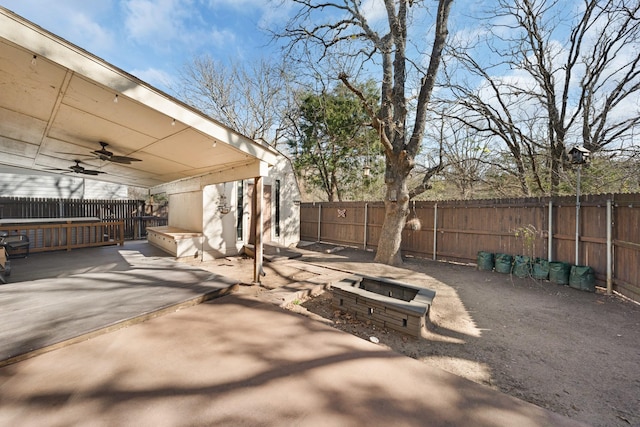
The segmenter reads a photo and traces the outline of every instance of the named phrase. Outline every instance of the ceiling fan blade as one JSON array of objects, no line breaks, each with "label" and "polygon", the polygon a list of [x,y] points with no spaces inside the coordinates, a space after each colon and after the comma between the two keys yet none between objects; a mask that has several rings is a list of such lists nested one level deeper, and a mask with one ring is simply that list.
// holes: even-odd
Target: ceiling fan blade
[{"label": "ceiling fan blade", "polygon": [[80,172],[79,173],[87,175],[96,176],[100,174],[104,174],[106,172],[95,170],[88,170],[86,169]]},{"label": "ceiling fan blade", "polygon": [[129,164],[132,162],[138,162],[142,160],[136,158],[125,156],[119,156],[113,155],[115,156],[111,156],[108,160],[115,163],[125,164]]},{"label": "ceiling fan blade", "polygon": [[55,171],[62,172],[69,172],[69,169],[55,168],[46,168],[41,170],[46,171],[57,172]]},{"label": "ceiling fan blade", "polygon": [[91,153],[97,156],[102,160],[109,160],[113,155],[113,153],[109,151],[103,149],[101,150],[97,150],[91,151]]}]

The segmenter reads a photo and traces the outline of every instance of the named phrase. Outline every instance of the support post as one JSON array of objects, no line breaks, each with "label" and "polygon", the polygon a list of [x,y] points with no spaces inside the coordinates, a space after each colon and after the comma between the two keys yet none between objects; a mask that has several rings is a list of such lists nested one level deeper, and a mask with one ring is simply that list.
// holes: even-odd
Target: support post
[{"label": "support post", "polygon": [[553,261],[553,201],[550,199],[548,207],[548,239],[547,258],[549,262]]},{"label": "support post", "polygon": [[260,279],[263,274],[263,220],[262,216],[263,200],[263,178],[259,176],[254,178],[254,186],[255,208],[254,216],[255,236],[254,276],[253,277],[255,283],[260,283]]},{"label": "support post", "polygon": [[367,249],[367,238],[368,214],[368,205],[366,202],[364,205],[364,228],[363,233],[364,237],[363,248],[366,252]]},{"label": "support post", "polygon": [[611,199],[608,199],[606,205],[606,215],[607,231],[606,256],[607,260],[606,283],[606,294],[611,296],[613,283],[612,284],[613,264],[612,266],[613,258],[612,235],[612,203]]},{"label": "support post", "polygon": [[433,242],[433,260],[436,261],[437,259],[437,255],[436,257],[437,251],[437,218],[438,210],[437,208],[438,206],[436,202],[434,205],[434,221]]},{"label": "support post", "polygon": [[579,260],[579,248],[580,226],[580,189],[581,169],[581,165],[578,165],[577,174],[577,180],[576,203],[576,216],[575,220],[576,224],[575,231],[575,265],[580,265]]}]

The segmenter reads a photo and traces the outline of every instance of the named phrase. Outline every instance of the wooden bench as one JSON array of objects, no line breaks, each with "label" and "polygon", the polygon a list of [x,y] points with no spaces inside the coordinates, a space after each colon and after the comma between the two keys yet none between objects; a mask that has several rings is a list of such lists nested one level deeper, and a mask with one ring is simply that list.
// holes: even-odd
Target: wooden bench
[{"label": "wooden bench", "polygon": [[158,227],[147,227],[147,239],[149,243],[178,258],[195,257],[201,255],[203,235],[201,232],[196,232],[182,229],[170,226],[160,226]]}]

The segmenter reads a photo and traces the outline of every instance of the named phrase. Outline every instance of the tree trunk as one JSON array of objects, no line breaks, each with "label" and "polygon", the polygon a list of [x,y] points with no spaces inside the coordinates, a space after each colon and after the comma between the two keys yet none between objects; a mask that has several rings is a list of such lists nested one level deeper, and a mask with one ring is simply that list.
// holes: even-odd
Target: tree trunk
[{"label": "tree trunk", "polygon": [[393,202],[389,200],[385,200],[385,217],[380,236],[377,252],[375,258],[375,262],[391,265],[401,265],[403,262],[401,254],[402,231],[405,225],[409,205],[407,197],[406,201]]},{"label": "tree trunk", "polygon": [[550,175],[550,196],[557,196],[559,191],[560,177],[561,168],[563,163],[562,160],[562,156],[564,151],[564,147],[557,143],[552,149]]},{"label": "tree trunk", "polygon": [[399,164],[387,161],[386,177],[385,218],[382,227],[375,258],[375,262],[391,265],[401,265],[403,262],[401,254],[402,231],[405,225],[406,219],[409,212],[409,194],[407,188],[408,164]]}]

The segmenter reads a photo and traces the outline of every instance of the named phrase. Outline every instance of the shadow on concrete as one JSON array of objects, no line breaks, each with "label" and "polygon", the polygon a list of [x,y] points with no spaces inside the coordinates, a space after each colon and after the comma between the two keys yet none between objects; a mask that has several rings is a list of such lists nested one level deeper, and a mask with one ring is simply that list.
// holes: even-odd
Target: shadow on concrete
[{"label": "shadow on concrete", "polygon": [[0,424],[25,425],[43,420],[59,425],[80,424],[90,419],[104,425],[301,425],[309,426],[412,425],[534,426],[579,424],[503,394],[444,372],[306,318],[260,302],[232,295],[108,334],[0,370],[4,378],[0,393]]}]

